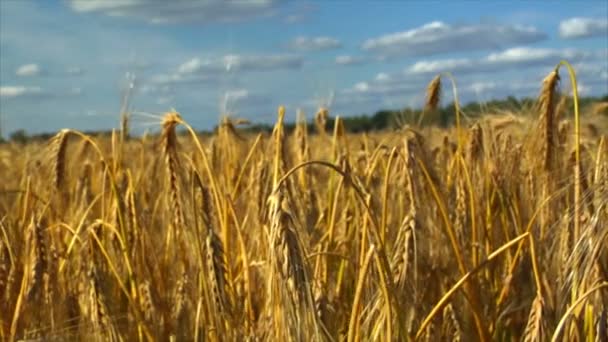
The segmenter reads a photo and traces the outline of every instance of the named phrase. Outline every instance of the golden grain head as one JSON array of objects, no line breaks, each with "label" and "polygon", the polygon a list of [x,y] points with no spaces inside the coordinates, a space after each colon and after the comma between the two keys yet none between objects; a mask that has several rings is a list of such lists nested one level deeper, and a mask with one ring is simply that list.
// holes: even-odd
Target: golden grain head
[{"label": "golden grain head", "polygon": [[165,113],[162,119],[161,126],[166,129],[169,129],[174,127],[182,122],[183,122],[183,120],[180,114],[174,110]]},{"label": "golden grain head", "polygon": [[441,78],[438,74],[429,84],[427,88],[425,107],[426,111],[433,111],[437,109],[440,102],[441,92]]}]

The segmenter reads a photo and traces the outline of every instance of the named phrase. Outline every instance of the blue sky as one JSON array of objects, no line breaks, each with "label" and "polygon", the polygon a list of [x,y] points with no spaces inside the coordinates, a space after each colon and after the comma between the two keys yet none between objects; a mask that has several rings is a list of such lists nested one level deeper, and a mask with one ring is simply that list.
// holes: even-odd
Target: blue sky
[{"label": "blue sky", "polygon": [[[69,128],[85,130],[117,128],[121,97],[130,86],[132,111],[158,114],[175,107],[194,126],[201,129],[213,127],[222,112],[256,121],[272,122],[278,105],[286,105],[291,120],[299,108],[310,118],[320,104],[328,106],[334,115],[350,115],[373,112],[381,108],[418,107],[423,103],[425,86],[437,73],[451,71],[456,77],[462,101],[482,101],[509,96],[537,96],[542,78],[563,58],[574,64],[579,77],[579,92],[585,95],[604,95],[608,93],[608,1],[371,1],[187,0],[164,2],[153,0],[70,0],[56,1],[0,0],[0,113],[4,135],[22,127],[33,133]],[[138,131],[157,127],[158,121],[142,116],[135,116],[133,126]],[[561,90],[568,92],[569,83],[565,75]]]}]

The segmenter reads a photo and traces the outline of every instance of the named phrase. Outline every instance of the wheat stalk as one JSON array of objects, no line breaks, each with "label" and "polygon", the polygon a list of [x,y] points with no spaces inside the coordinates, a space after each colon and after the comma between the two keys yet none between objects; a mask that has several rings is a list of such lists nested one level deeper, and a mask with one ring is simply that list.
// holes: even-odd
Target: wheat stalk
[{"label": "wheat stalk", "polygon": [[167,245],[165,248],[169,249],[174,237],[178,242],[181,229],[185,228],[184,217],[180,196],[180,181],[178,173],[180,166],[177,150],[177,138],[175,129],[178,123],[182,121],[179,114],[175,112],[168,112],[163,118],[162,124],[161,143],[167,175],[167,181],[169,186],[170,202],[173,212],[173,225],[167,235]]}]

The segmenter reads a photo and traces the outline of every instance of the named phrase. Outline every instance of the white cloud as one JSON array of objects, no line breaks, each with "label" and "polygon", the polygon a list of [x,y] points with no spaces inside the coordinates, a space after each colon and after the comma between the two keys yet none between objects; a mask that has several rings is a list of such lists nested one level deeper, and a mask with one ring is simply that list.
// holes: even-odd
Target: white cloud
[{"label": "white cloud", "polygon": [[178,73],[183,74],[206,73],[213,73],[235,71],[267,71],[283,69],[296,69],[301,67],[303,61],[301,57],[293,55],[242,55],[233,54],[227,55],[220,58],[202,60],[198,58],[194,58],[182,64],[178,68]]},{"label": "white cloud", "polygon": [[578,82],[577,85],[578,94],[582,96],[586,96],[590,94],[592,91],[592,86],[590,86],[582,82]]},{"label": "white cloud", "polygon": [[198,83],[209,83],[217,81],[221,75],[232,72],[267,72],[279,70],[288,70],[299,69],[303,63],[301,56],[291,55],[239,55],[233,54],[219,57],[202,59],[197,57],[189,60],[179,65],[174,71],[164,74],[159,74],[151,77],[150,81],[155,84]]},{"label": "white cloud", "polygon": [[[150,77],[149,81],[153,84],[169,85],[170,84],[211,84],[217,81],[217,77],[215,75],[195,74],[182,74],[175,72],[177,73],[165,74],[158,74]],[[156,91],[158,88],[151,86],[146,89],[148,93],[149,92]]]},{"label": "white cloud", "polygon": [[178,67],[177,72],[181,74],[188,74],[192,73],[197,72],[201,69],[202,63],[200,59],[198,58],[194,58],[182,64]]},{"label": "white cloud", "polygon": [[66,73],[69,75],[75,75],[73,76],[79,75],[81,75],[85,72],[84,71],[81,67],[75,66],[71,66],[66,69]]},{"label": "white cloud", "polygon": [[523,97],[536,97],[541,86],[542,77],[529,75],[522,77],[510,78],[497,82],[490,80],[472,80],[469,84],[465,84],[459,90],[459,100],[463,103],[471,101],[485,101],[491,99],[502,99],[508,96]]},{"label": "white cloud", "polygon": [[64,98],[69,97],[80,96],[83,92],[82,87],[77,87],[54,89],[52,91],[48,89],[44,89],[38,86],[0,86],[0,98],[5,99],[10,99],[27,97],[32,96],[42,97],[46,99],[53,98]]},{"label": "white cloud", "polygon": [[37,64],[24,64],[26,65],[21,65],[16,71],[16,75],[25,77],[36,76],[40,74],[41,73],[41,69],[39,65]]},{"label": "white cloud", "polygon": [[369,60],[366,58],[361,56],[341,55],[340,56],[336,56],[335,61],[336,65],[357,65],[362,64],[367,62]]},{"label": "white cloud", "polygon": [[437,74],[443,72],[451,72],[460,74],[498,71],[516,68],[523,68],[533,66],[552,66],[557,64],[560,60],[565,59],[572,61],[578,61],[595,57],[593,53],[567,49],[560,50],[556,49],[519,47],[515,47],[496,53],[492,53],[482,58],[474,59],[470,58],[452,59],[426,60],[419,61],[412,65],[406,69],[406,74]]},{"label": "white cloud", "polygon": [[158,89],[158,87],[154,85],[150,84],[145,84],[137,88],[136,88],[140,94],[148,94],[156,92]]},{"label": "white cloud", "polygon": [[608,87],[608,63],[604,62],[605,63],[578,63],[573,65],[577,78],[582,79],[596,79],[597,81],[604,82]]},{"label": "white cloud", "polygon": [[308,20],[318,9],[318,5],[315,3],[301,1],[303,2],[295,2],[295,5],[282,11],[282,21],[287,24],[294,24],[301,23]]},{"label": "white cloud", "polygon": [[537,61],[544,61],[550,59],[564,59],[580,58],[589,56],[589,53],[581,51],[577,51],[568,49],[564,50],[560,50],[544,48],[536,48],[516,47],[497,53],[493,53],[487,56],[486,60],[490,63],[503,64],[525,63]]},{"label": "white cloud", "polygon": [[325,36],[313,37],[300,36],[295,38],[290,42],[289,47],[294,50],[301,51],[321,51],[335,49],[342,47],[342,45],[340,41],[334,38]]},{"label": "white cloud", "polygon": [[596,36],[608,36],[608,18],[597,19],[591,18],[575,17],[560,22],[559,29],[559,36],[566,39],[571,39],[584,38]]},{"label": "white cloud", "polygon": [[387,96],[400,95],[415,92],[421,89],[421,84],[406,81],[404,78],[399,82],[392,82],[388,85],[386,82],[372,81],[367,82],[365,81],[355,83],[352,87],[344,89],[340,92],[341,95],[368,96]]},{"label": "white cloud", "polygon": [[473,67],[473,62],[469,59],[464,58],[462,59],[449,59],[426,61],[420,61],[411,66],[407,69],[409,73],[416,74],[425,74],[427,73],[434,74],[446,71],[469,69]]},{"label": "white cloud", "polygon": [[298,14],[292,14],[285,16],[283,20],[285,24],[293,24],[301,22],[305,19],[305,17],[297,15]]},{"label": "white cloud", "polygon": [[69,91],[68,95],[75,95],[73,96],[81,95],[82,93],[82,88],[80,87],[72,87]]},{"label": "white cloud", "polygon": [[496,89],[497,88],[497,84],[495,82],[491,81],[477,81],[479,82],[474,82],[469,85],[468,89],[473,92],[477,94]]},{"label": "white cloud", "polygon": [[41,94],[43,90],[39,87],[12,86],[2,86],[0,89],[0,98],[13,98],[30,95]]},{"label": "white cloud", "polygon": [[244,88],[238,88],[236,89],[231,89],[223,92],[220,98],[219,109],[222,114],[235,114],[238,108],[257,108],[261,106],[264,107],[272,102],[269,96],[258,93],[253,93],[249,90]]},{"label": "white cloud", "polygon": [[363,50],[374,52],[386,57],[405,56],[416,56],[431,55],[459,51],[483,50],[494,49],[505,45],[524,44],[534,43],[546,39],[547,35],[532,27],[528,27],[512,25],[495,25],[483,24],[452,26],[439,21],[436,21],[411,30],[390,34],[366,40],[362,45]]},{"label": "white cloud", "polygon": [[246,89],[237,89],[235,90],[230,90],[225,92],[225,97],[226,99],[235,101],[243,99],[249,97],[249,91]]},{"label": "white cloud", "polygon": [[368,83],[366,82],[359,82],[355,84],[353,88],[357,91],[360,92],[367,92],[370,88]]},{"label": "white cloud", "polygon": [[268,71],[282,69],[297,69],[301,67],[303,62],[301,56],[289,55],[226,55],[223,59],[223,63],[227,71],[234,69],[245,71]]},{"label": "white cloud", "polygon": [[274,15],[282,1],[276,0],[240,0],[236,1],[216,0],[161,1],[153,0],[69,0],[69,5],[74,11],[84,13],[101,13],[109,16],[141,19],[152,24],[168,24],[188,22],[202,23],[221,22],[237,22]]},{"label": "white cloud", "polygon": [[381,72],[382,73],[378,73],[375,78],[375,81],[380,82],[387,82],[391,80],[391,76],[389,74]]},{"label": "white cloud", "polygon": [[158,97],[156,101],[156,104],[161,105],[166,105],[174,101],[174,97],[172,96],[160,96],[162,97]]},{"label": "white cloud", "polygon": [[399,83],[391,75],[391,82],[382,81],[382,77],[370,81],[358,82],[348,88],[340,90],[332,106],[333,110],[339,112],[366,113],[372,113],[382,108],[393,109],[401,108],[406,105],[409,105],[410,100],[414,98],[421,98],[424,93],[424,85],[418,81],[414,82],[402,78]]}]

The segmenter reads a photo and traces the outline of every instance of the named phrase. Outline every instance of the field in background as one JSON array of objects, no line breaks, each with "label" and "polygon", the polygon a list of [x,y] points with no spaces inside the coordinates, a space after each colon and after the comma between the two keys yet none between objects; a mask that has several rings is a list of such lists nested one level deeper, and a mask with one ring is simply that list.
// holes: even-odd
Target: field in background
[{"label": "field in background", "polygon": [[[121,131],[111,137],[95,138],[66,129],[44,143],[0,144],[0,335],[2,339],[87,340],[273,340],[278,341],[349,340],[544,340],[604,341],[608,339],[608,117],[588,109],[580,114],[580,133],[571,107],[565,105],[556,91],[557,73],[550,74],[543,84],[537,107],[508,114],[489,112],[475,119],[458,116],[457,125],[446,129],[423,124],[425,119],[409,118],[399,130],[350,134],[338,118],[328,125],[330,112],[320,111],[313,123],[315,134],[310,134],[305,121],[299,121],[292,132],[285,132],[281,109],[272,134],[243,133],[228,119],[212,137],[199,138],[175,111],[163,116],[161,136],[130,139]],[[429,87],[425,116],[434,115],[442,88],[438,77]],[[186,128],[186,134],[176,135],[176,128]]]}]

